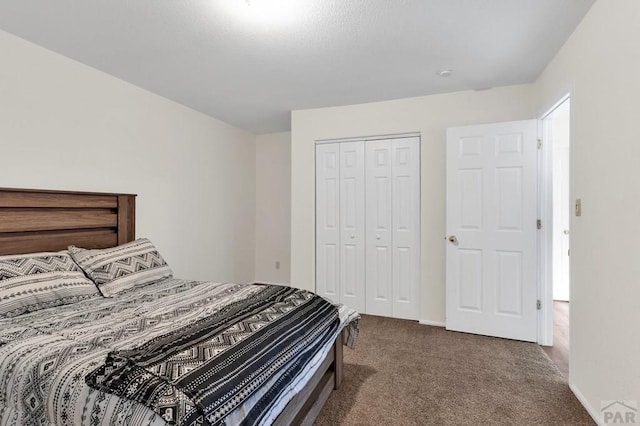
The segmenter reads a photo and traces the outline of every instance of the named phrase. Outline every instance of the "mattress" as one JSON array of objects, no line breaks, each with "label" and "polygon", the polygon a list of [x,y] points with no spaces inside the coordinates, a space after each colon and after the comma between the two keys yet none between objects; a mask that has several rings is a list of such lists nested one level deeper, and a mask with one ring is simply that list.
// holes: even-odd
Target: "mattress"
[{"label": "mattress", "polygon": [[[95,297],[74,304],[42,310],[10,319],[0,320],[0,425],[150,425],[181,424],[185,410],[193,409],[193,398],[176,399],[174,395],[161,395],[149,401],[134,394],[140,383],[130,379],[124,387],[122,380],[103,380],[105,369],[114,365],[113,360],[124,360],[124,364],[131,365],[130,361],[164,356],[167,351],[175,351],[174,358],[143,364],[150,370],[144,373],[162,375],[169,365],[175,367],[175,359],[194,347],[171,346],[175,336],[182,336],[196,324],[201,324],[263,294],[269,286],[193,281],[170,278],[147,286],[130,290],[111,298]],[[336,307],[337,317],[335,324],[312,353],[307,353],[300,367],[287,375],[283,372],[276,372],[255,383],[253,389],[231,399],[240,402],[221,411],[216,411],[204,422],[212,424],[271,423],[317,370],[339,334],[347,327],[352,345],[357,334],[357,312],[344,306]],[[208,335],[209,339],[217,338],[221,344],[199,348],[199,352],[210,351],[205,364],[215,365],[220,356],[224,356],[254,333],[259,333],[262,325],[253,324],[231,338]],[[182,362],[182,371],[204,366]],[[150,355],[139,348],[162,347]],[[296,297],[303,299],[312,293],[296,292]],[[266,318],[278,317],[271,313],[261,313]],[[175,408],[177,399],[182,404],[180,409]],[[249,416],[256,411],[259,406],[259,416]],[[184,388],[175,388],[174,393],[182,392]],[[270,399],[265,403],[267,393]]]}]

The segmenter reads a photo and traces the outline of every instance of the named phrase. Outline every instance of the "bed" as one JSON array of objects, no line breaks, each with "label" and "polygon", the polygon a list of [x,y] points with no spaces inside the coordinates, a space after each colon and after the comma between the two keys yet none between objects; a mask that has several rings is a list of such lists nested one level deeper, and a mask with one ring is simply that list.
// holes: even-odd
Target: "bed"
[{"label": "bed", "polygon": [[[87,284],[65,288],[66,294],[50,306],[40,300],[35,308],[31,308],[0,318],[0,421],[2,425],[39,424],[73,425],[256,424],[312,424],[333,389],[338,389],[342,380],[342,345],[354,346],[357,335],[358,313],[344,306],[336,306],[308,292],[287,287],[192,281],[174,278],[158,253],[149,249],[150,241],[135,238],[135,195],[13,189],[0,189],[0,256],[16,255],[22,268],[31,253],[58,252],[74,245],[68,255],[80,266],[99,288],[97,292]],[[141,257],[155,272],[145,285],[108,287],[120,279],[99,281],[105,273],[115,273],[97,265],[96,259],[110,258],[120,247],[146,250],[154,256]],[[38,273],[45,272],[50,262],[65,263],[66,257],[48,255],[44,267],[28,265]],[[31,275],[39,279],[45,275]]]}]

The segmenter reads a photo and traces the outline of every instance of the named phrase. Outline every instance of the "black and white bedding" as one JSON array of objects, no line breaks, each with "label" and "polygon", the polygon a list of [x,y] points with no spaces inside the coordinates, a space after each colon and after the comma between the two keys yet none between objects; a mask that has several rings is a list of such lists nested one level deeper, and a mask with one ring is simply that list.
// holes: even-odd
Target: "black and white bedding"
[{"label": "black and white bedding", "polygon": [[0,319],[0,425],[126,425],[271,423],[314,374],[340,332],[346,328],[353,339],[357,334],[358,313],[344,306],[338,307],[311,293],[287,287],[200,282],[169,278],[145,286],[128,289],[111,298],[96,295],[76,303],[44,309],[11,318]]}]

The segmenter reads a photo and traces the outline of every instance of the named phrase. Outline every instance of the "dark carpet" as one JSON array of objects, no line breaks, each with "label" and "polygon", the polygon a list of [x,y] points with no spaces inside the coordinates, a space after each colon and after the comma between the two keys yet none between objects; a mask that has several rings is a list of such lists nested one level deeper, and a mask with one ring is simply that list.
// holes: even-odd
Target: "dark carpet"
[{"label": "dark carpet", "polygon": [[344,349],[344,380],[340,389],[333,392],[317,420],[316,425],[549,425],[590,425],[595,424],[586,411],[574,396],[560,372],[539,346],[535,344],[447,331],[443,328],[426,326],[411,321],[363,315],[360,326],[360,336],[356,350]]}]

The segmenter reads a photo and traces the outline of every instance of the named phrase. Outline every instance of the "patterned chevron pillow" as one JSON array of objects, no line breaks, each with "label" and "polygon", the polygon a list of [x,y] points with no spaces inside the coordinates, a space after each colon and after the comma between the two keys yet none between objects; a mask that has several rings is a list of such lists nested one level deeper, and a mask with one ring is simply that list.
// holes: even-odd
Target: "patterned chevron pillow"
[{"label": "patterned chevron pillow", "polygon": [[70,246],[69,250],[74,259],[86,274],[98,287],[103,296],[111,297],[118,293],[136,286],[149,284],[172,276],[172,271],[152,243],[146,237],[126,244],[111,248],[98,250],[89,250]]},{"label": "patterned chevron pillow", "polygon": [[88,279],[72,259],[67,251],[5,256],[0,256],[0,318],[7,318],[50,307],[68,304],[83,300],[100,294],[95,284]]}]

